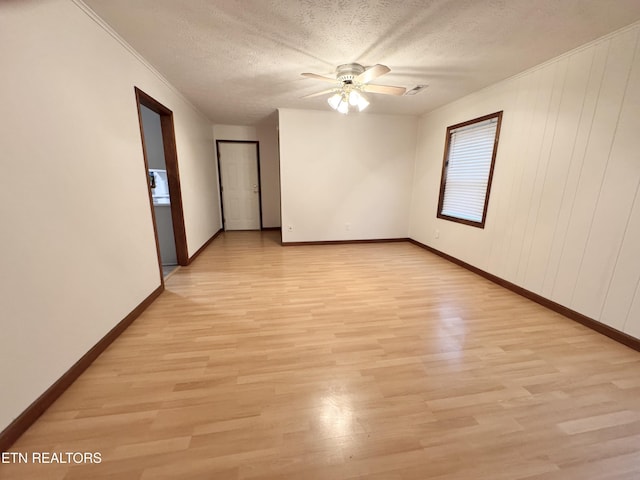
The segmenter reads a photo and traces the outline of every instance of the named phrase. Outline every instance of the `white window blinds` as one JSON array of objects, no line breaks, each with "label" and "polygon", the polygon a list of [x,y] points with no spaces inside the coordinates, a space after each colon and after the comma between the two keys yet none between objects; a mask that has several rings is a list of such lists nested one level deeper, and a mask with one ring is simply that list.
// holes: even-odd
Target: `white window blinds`
[{"label": "white window blinds", "polygon": [[450,130],[448,156],[446,160],[444,186],[440,214],[447,216],[479,223],[483,222],[484,211],[493,157],[495,140],[499,117],[494,117],[489,119]]}]

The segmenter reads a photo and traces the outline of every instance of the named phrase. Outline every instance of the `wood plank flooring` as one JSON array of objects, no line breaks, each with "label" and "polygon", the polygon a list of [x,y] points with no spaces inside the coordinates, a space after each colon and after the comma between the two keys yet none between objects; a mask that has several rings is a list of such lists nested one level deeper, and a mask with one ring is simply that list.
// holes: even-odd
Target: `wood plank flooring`
[{"label": "wood plank flooring", "polygon": [[167,280],[167,290],[12,447],[14,452],[101,452],[101,464],[68,465],[0,464],[0,479],[262,479],[615,480],[640,479],[640,354],[408,243],[280,247],[277,232],[234,232],[220,235],[191,266],[182,268]]}]

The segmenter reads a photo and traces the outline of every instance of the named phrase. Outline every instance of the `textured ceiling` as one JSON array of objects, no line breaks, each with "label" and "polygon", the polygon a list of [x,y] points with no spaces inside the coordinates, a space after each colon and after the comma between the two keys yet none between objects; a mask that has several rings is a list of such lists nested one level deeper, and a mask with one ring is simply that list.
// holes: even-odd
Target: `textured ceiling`
[{"label": "textured ceiling", "polygon": [[326,89],[330,84],[300,77],[303,71],[331,76],[337,65],[352,62],[370,65],[382,62],[393,71],[371,83],[396,85],[411,88],[418,84],[429,84],[428,88],[414,96],[392,97],[375,95],[367,113],[421,114],[542,62],[640,19],[640,0],[129,0],[83,0],[103,19],[216,124],[254,125],[280,107],[315,109],[328,109],[325,97],[301,99],[303,95]]}]

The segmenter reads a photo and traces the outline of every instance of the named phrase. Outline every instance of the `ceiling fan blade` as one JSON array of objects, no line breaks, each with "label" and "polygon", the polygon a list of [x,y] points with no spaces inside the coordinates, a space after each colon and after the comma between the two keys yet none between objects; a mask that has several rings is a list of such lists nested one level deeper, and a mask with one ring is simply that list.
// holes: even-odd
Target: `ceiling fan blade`
[{"label": "ceiling fan blade", "polygon": [[331,88],[331,89],[324,90],[319,92],[303,96],[303,97],[300,98],[310,98],[323,95],[334,92],[336,90],[335,88]]},{"label": "ceiling fan blade", "polygon": [[389,67],[380,64],[376,64],[366,70],[355,78],[353,82],[360,83],[367,83],[378,77],[390,72]]},{"label": "ceiling fan blade", "polygon": [[323,81],[334,83],[338,83],[338,79],[334,78],[327,77],[312,73],[302,73],[301,75],[305,77]]},{"label": "ceiling fan blade", "polygon": [[363,85],[362,89],[366,92],[378,94],[382,94],[400,96],[404,95],[407,89],[403,87],[390,86],[384,85],[372,85]]}]

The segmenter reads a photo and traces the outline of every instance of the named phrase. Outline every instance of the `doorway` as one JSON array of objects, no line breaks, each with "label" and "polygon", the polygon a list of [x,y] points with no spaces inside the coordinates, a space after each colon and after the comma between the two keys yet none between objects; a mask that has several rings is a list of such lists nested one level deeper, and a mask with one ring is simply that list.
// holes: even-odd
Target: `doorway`
[{"label": "doorway", "polygon": [[262,229],[261,194],[259,159],[259,141],[244,141],[216,140],[216,146],[218,161],[223,223],[225,231],[230,230],[258,230]]},{"label": "doorway", "polygon": [[177,265],[188,265],[188,260],[177,156],[172,111],[139,89],[135,88],[136,98],[146,174],[160,271],[162,279]]}]

